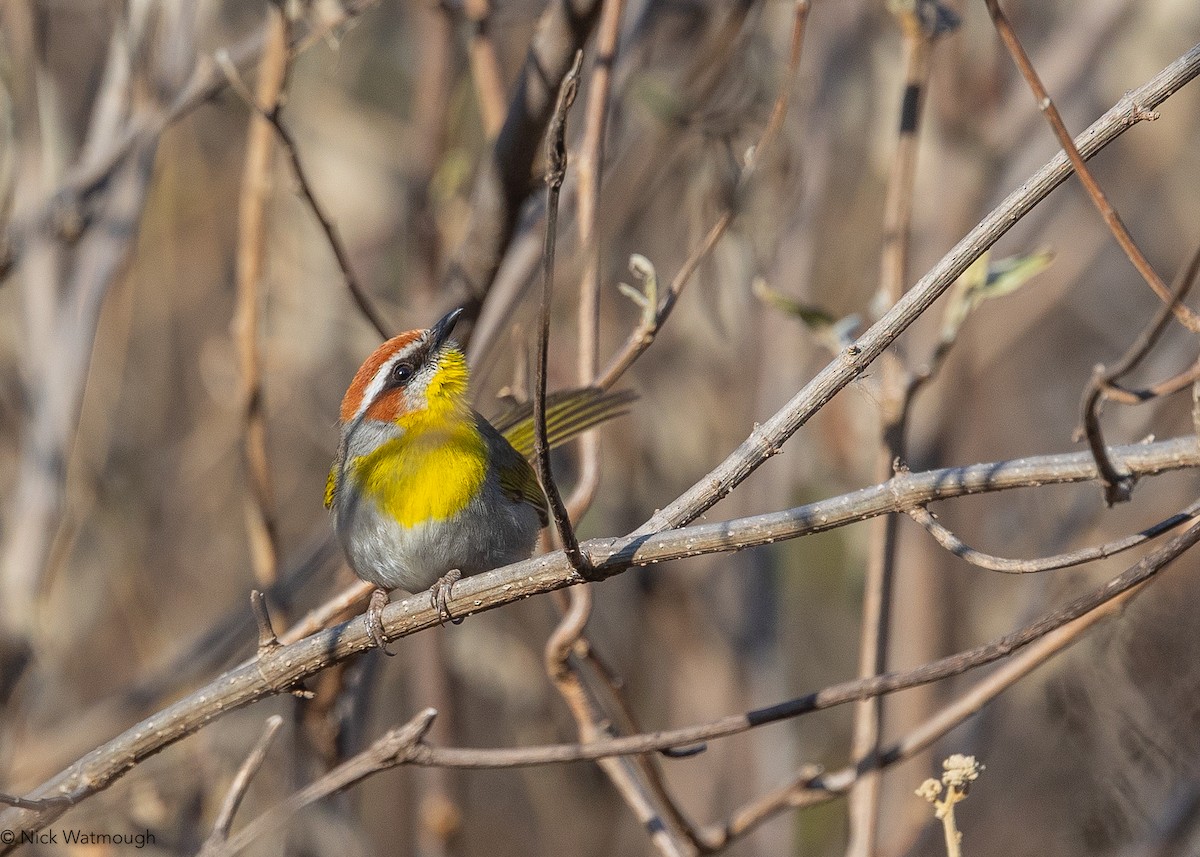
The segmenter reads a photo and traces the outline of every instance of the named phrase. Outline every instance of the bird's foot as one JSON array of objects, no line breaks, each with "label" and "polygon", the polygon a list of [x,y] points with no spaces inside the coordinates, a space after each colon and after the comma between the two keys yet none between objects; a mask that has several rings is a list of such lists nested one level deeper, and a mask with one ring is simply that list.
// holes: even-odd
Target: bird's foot
[{"label": "bird's foot", "polygon": [[384,590],[377,588],[372,593],[367,612],[367,622],[368,632],[375,646],[389,657],[394,656],[395,653],[388,650],[383,635],[382,613],[389,601],[388,593]]},{"label": "bird's foot", "polygon": [[462,578],[461,570],[452,569],[436,581],[430,588],[431,606],[437,610],[440,622],[444,624],[447,620],[456,625],[463,621],[463,617],[456,618],[451,615],[447,603],[452,594],[453,585]]}]

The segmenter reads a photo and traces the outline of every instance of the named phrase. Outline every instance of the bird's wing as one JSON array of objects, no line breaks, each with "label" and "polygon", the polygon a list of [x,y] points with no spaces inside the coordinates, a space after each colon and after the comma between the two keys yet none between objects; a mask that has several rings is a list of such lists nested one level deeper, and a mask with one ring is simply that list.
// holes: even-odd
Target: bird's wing
[{"label": "bird's wing", "polygon": [[332,509],[336,498],[339,485],[339,479],[346,452],[346,438],[343,436],[338,445],[336,455],[327,478],[324,495],[324,508]]},{"label": "bird's wing", "polygon": [[477,421],[494,458],[500,486],[505,495],[515,502],[526,502],[537,510],[543,526],[548,522],[548,510],[546,500],[540,484],[533,469],[527,460],[485,419],[477,415]]},{"label": "bird's wing", "polygon": [[[598,424],[627,412],[629,404],[638,397],[630,390],[607,392],[595,387],[559,391],[548,395],[546,408],[547,438],[551,448],[559,446]],[[531,402],[511,404],[493,420],[493,425],[524,458],[531,459],[534,453],[534,431]]]},{"label": "bird's wing", "polygon": [[331,468],[327,478],[324,495],[324,507],[327,509],[332,509],[336,496],[338,484],[338,478],[339,466],[336,461]]}]

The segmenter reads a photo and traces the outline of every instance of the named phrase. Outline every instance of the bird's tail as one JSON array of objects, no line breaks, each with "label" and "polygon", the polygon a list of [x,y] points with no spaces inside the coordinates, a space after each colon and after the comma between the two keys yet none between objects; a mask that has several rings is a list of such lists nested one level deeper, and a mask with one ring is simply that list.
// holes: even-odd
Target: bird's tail
[{"label": "bird's tail", "polygon": [[[633,391],[627,390],[608,392],[596,387],[590,387],[559,391],[548,395],[546,401],[547,436],[551,448],[561,445],[600,423],[627,413],[630,405],[637,397]],[[495,427],[522,456],[531,460],[534,452],[533,402],[514,403],[491,421]]]}]

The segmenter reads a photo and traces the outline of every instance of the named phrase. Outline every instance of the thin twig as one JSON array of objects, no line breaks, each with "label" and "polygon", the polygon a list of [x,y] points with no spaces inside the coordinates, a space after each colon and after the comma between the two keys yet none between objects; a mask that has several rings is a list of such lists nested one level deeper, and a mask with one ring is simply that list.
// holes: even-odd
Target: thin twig
[{"label": "thin twig", "polygon": [[[622,347],[611,359],[596,381],[597,385],[604,389],[610,388],[653,342],[658,332],[669,316],[683,290],[701,264],[709,255],[726,232],[736,215],[736,204],[731,204],[721,212],[698,246],[694,248],[673,279],[661,303],[650,305]],[[781,131],[800,60],[809,7],[809,0],[799,0],[795,3],[791,44],[786,73],[783,77],[770,117],[739,176],[732,198],[736,201],[744,194],[747,186]]]},{"label": "thin twig", "polygon": [[283,722],[283,718],[277,714],[267,718],[262,734],[253,748],[241,765],[231,783],[215,822],[212,832],[199,852],[199,857],[206,857],[219,852],[220,847],[227,841],[236,814],[253,778],[258,772],[265,760],[268,750]]},{"label": "thin twig", "polygon": [[236,306],[233,325],[241,374],[243,418],[243,450],[251,489],[246,501],[246,525],[255,579],[259,587],[271,587],[278,578],[279,541],[266,439],[266,420],[259,337],[266,232],[266,203],[271,183],[270,174],[273,160],[271,124],[265,115],[277,111],[288,76],[289,23],[280,4],[268,4],[266,36],[253,102],[262,109],[251,114],[238,215]]},{"label": "thin twig", "polygon": [[1096,546],[1037,559],[1015,559],[995,556],[978,551],[967,545],[951,531],[943,525],[923,506],[908,510],[909,516],[924,528],[943,548],[972,565],[989,570],[1009,574],[1027,574],[1067,568],[1110,557],[1138,546],[1194,519],[1200,514],[1200,502],[1190,505],[1180,512],[1137,533]]},{"label": "thin twig", "polygon": [[[898,128],[884,203],[880,280],[876,300],[882,309],[890,309],[902,296],[907,280],[921,116],[931,68],[934,31],[923,24],[913,5],[896,12],[904,35],[905,71]],[[897,556],[897,517],[889,516],[873,521],[864,585],[860,631],[858,673],[862,678],[886,671],[891,621],[891,607]],[[915,392],[914,375],[892,351],[882,354],[878,397],[880,412],[880,431],[875,470],[876,480],[887,480],[897,462],[906,460],[908,417]],[[849,835],[846,853],[849,857],[868,857],[876,851],[882,777],[875,770],[860,777],[849,797]],[[865,699],[856,706],[852,738],[852,757],[857,763],[878,753],[882,730],[883,699]]]},{"label": "thin twig", "polygon": [[[1165,304],[1171,301],[1170,292],[1143,254],[1088,167],[1066,128],[1061,116],[1040,79],[1012,26],[996,0],[984,0],[1003,43],[1023,76],[1085,189],[1116,240],[1140,275]],[[1190,331],[1200,333],[1200,318],[1189,307],[1174,303],[1172,313]],[[1152,105],[1144,107],[1135,100],[1132,104],[1134,111],[1142,111],[1145,115],[1137,118],[1156,119]]]},{"label": "thin twig", "polygon": [[1138,405],[1159,398],[1169,396],[1193,385],[1200,377],[1200,360],[1188,368],[1173,376],[1140,389],[1132,389],[1112,381],[1105,387],[1104,394],[1105,399],[1126,405]]},{"label": "thin twig", "polygon": [[[599,347],[601,251],[597,222],[612,72],[615,61],[624,0],[605,0],[596,36],[596,53],[584,116],[585,124],[576,159],[577,189],[576,193],[579,242],[585,262],[581,279],[577,329],[577,373],[581,386],[594,386],[599,366]],[[574,521],[580,519],[593,502],[600,481],[600,433],[594,430],[583,434],[579,440],[579,475],[574,489],[565,506]]]},{"label": "thin twig", "polygon": [[258,641],[257,645],[259,658],[269,653],[280,646],[280,642],[274,630],[268,610],[264,594],[256,589],[251,591],[250,596],[251,605],[258,631]]},{"label": "thin twig", "polygon": [[1120,473],[1109,458],[1100,421],[1101,404],[1107,390],[1116,381],[1134,368],[1148,355],[1165,331],[1173,312],[1191,289],[1200,270],[1200,244],[1189,263],[1180,270],[1172,287],[1169,301],[1158,308],[1154,316],[1116,364],[1110,369],[1100,365],[1096,366],[1092,377],[1084,391],[1082,410],[1083,431],[1100,471],[1105,500],[1108,505],[1129,500],[1135,482],[1130,475]]},{"label": "thin twig", "polygon": [[491,5],[490,0],[464,0],[463,7],[472,29],[469,47],[470,66],[486,138],[492,140],[497,136],[504,122],[507,107],[503,79],[494,41],[490,32]]},{"label": "thin twig", "polygon": [[565,134],[567,114],[577,94],[582,55],[580,50],[561,84],[557,103],[547,134],[547,202],[546,235],[543,259],[543,283],[534,393],[535,456],[539,477],[550,508],[552,518],[564,551],[572,566],[585,578],[589,576],[589,567],[581,551],[564,503],[553,477],[546,426],[546,398],[548,367],[548,348],[557,228],[557,214],[558,202],[567,162]]},{"label": "thin twig", "polygon": [[341,272],[346,286],[359,310],[381,337],[387,340],[392,334],[392,328],[386,322],[354,272],[350,262],[349,254],[335,225],[317,199],[299,154],[295,139],[282,121],[280,104],[268,110],[252,98],[247,98],[244,85],[239,86],[236,68],[227,62],[222,62],[222,67],[234,89],[243,95],[251,110],[270,123],[286,152],[302,198],[315,217],[329,245]]},{"label": "thin twig", "polygon": [[[585,260],[581,281],[577,330],[577,372],[582,387],[592,385],[598,367],[599,301],[599,243],[596,233],[599,188],[610,83],[623,0],[604,0],[596,42],[596,54],[584,119],[585,125],[575,162],[577,177],[577,219],[580,243]],[[589,584],[570,588],[565,595],[554,599],[563,616],[543,647],[547,673],[575,720],[581,740],[586,741],[600,734],[602,717],[600,702],[590,699],[578,666],[571,661],[571,654],[582,639],[594,602]],[[591,505],[600,482],[600,440],[598,431],[586,431],[579,441],[579,477],[566,506],[566,515],[578,521]],[[622,796],[628,791],[620,780],[626,773],[624,768],[603,767]],[[634,812],[650,805],[649,799],[630,803]],[[609,686],[613,696],[619,695],[617,688]],[[580,648],[592,649],[589,642]],[[641,822],[651,813],[642,813]]]},{"label": "thin twig", "polygon": [[437,712],[433,709],[424,709],[402,726],[391,729],[364,751],[349,759],[272,809],[254,819],[236,834],[204,856],[207,857],[225,857],[239,852],[255,839],[277,828],[302,809],[331,794],[341,791],[375,773],[407,762],[432,724]]},{"label": "thin twig", "polygon": [[[581,386],[593,386],[598,368],[600,305],[600,243],[596,225],[609,97],[624,0],[605,0],[596,38],[596,53],[585,113],[585,125],[575,162],[578,181],[576,198],[579,241],[585,260],[580,286],[578,325],[577,370]],[[544,647],[547,672],[574,717],[581,742],[618,734],[624,725],[614,723],[604,699],[624,712],[629,711],[620,687],[603,666],[591,642],[583,636],[594,602],[589,584],[570,588],[565,597],[556,600],[564,615]],[[689,833],[651,758],[607,760],[598,763],[662,854],[694,853],[688,842]],[[600,434],[595,430],[583,434],[579,443],[579,476],[566,506],[569,517],[577,521],[591,505],[600,482]]]}]

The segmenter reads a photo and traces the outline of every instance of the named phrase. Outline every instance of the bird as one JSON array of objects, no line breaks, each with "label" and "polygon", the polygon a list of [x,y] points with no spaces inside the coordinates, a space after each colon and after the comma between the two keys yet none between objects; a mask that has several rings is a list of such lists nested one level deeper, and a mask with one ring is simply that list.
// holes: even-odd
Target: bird
[{"label": "bird", "polygon": [[[524,559],[532,554],[540,529],[548,523],[547,501],[532,465],[534,429],[530,404],[513,404],[492,423],[472,408],[469,389],[470,374],[464,352],[450,335],[463,310],[457,307],[428,328],[409,331],[388,339],[364,360],[347,389],[340,406],[340,443],[326,483],[325,506],[332,512],[335,531],[353,572],[375,586],[366,618],[373,643],[386,652],[381,618],[390,590],[400,588],[415,593],[427,589],[441,619],[451,618],[446,603],[457,580]],[[549,445],[557,446],[604,421],[625,413],[635,396],[631,391],[606,392],[594,386],[557,392],[547,397],[546,418]]]}]

